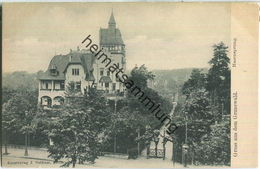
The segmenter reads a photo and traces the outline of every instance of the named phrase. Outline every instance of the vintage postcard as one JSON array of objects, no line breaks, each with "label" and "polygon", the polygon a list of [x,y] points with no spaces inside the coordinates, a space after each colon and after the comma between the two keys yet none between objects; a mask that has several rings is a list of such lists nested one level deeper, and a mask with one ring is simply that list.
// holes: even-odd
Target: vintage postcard
[{"label": "vintage postcard", "polygon": [[258,149],[258,105],[257,101],[258,85],[258,40],[259,6],[255,3],[214,3],[134,2],[114,2],[36,3],[2,3],[2,121],[2,128],[1,166],[5,168],[57,168],[62,167],[95,168],[202,168],[257,167]]}]

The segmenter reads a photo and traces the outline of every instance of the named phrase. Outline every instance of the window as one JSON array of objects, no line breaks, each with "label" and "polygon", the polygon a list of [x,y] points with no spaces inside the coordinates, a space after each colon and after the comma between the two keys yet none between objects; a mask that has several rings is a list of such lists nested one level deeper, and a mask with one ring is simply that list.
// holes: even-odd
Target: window
[{"label": "window", "polygon": [[54,90],[64,90],[65,87],[64,82],[65,81],[54,81]]},{"label": "window", "polygon": [[43,96],[42,98],[41,96],[41,105],[51,107],[52,103],[52,102],[51,98],[47,96]]},{"label": "window", "polygon": [[110,71],[107,71],[107,76],[110,76]]},{"label": "window", "polygon": [[109,83],[105,83],[105,87],[108,88],[109,87]]},{"label": "window", "polygon": [[81,82],[76,82],[76,90],[81,90]]},{"label": "window", "polygon": [[113,89],[111,90],[115,91],[116,89],[116,83],[113,83]]},{"label": "window", "polygon": [[54,76],[58,75],[58,73],[56,65],[51,65],[50,72],[52,76]]},{"label": "window", "polygon": [[52,81],[47,81],[43,80],[45,81],[41,81],[41,89],[46,90],[51,90],[51,85],[52,87],[51,82]]},{"label": "window", "polygon": [[104,69],[102,67],[100,70],[100,76],[103,76],[104,74]]},{"label": "window", "polygon": [[56,90],[60,90],[60,82],[58,81],[54,81],[54,89]]},{"label": "window", "polygon": [[60,89],[63,90],[65,89],[64,81],[61,81],[60,85]]},{"label": "window", "polygon": [[56,76],[58,74],[57,70],[51,69],[50,72],[52,76]]},{"label": "window", "polygon": [[72,69],[72,75],[77,75],[75,76],[79,75],[79,69]]},{"label": "window", "polygon": [[48,83],[46,81],[45,85],[45,89],[48,89]]}]

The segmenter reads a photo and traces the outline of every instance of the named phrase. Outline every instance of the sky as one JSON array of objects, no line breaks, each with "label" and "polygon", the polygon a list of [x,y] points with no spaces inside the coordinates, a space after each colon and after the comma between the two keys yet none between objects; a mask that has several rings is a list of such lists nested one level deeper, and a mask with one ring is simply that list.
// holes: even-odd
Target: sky
[{"label": "sky", "polygon": [[23,71],[34,72],[41,70],[46,70],[50,61],[55,54],[67,54],[71,49],[75,50],[77,47],[84,48],[81,43],[84,38],[89,35],[97,45],[99,41],[99,28],[107,28],[112,9],[114,14],[117,25],[121,32],[126,48],[127,69],[131,69],[136,65],[140,66],[144,64],[150,69],[161,69],[198,68],[209,67],[208,62],[213,56],[212,46],[222,41],[230,47],[230,3],[157,3],[153,2],[147,3],[137,3],[18,3],[20,4],[11,3],[3,5],[3,72]]}]

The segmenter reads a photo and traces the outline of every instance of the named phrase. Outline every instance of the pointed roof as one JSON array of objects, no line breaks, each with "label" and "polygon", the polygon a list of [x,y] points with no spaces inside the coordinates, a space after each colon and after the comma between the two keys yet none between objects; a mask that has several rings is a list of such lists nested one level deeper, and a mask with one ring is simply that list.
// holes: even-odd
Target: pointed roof
[{"label": "pointed roof", "polygon": [[118,28],[112,29],[105,29],[101,28],[100,31],[100,45],[124,45],[124,44],[121,34],[120,30]]},{"label": "pointed roof", "polygon": [[108,23],[108,27],[111,29],[115,29],[116,28],[116,24],[115,19],[113,14],[113,10],[112,12]]},{"label": "pointed roof", "polygon": [[116,24],[115,19],[113,14],[113,10],[112,12],[109,20],[109,24]]},{"label": "pointed roof", "polygon": [[104,28],[100,28],[100,45],[124,45],[124,42],[123,42],[120,30],[117,27],[116,29],[116,24],[114,16],[112,11],[110,18],[108,24],[109,22],[108,28],[102,29]]}]

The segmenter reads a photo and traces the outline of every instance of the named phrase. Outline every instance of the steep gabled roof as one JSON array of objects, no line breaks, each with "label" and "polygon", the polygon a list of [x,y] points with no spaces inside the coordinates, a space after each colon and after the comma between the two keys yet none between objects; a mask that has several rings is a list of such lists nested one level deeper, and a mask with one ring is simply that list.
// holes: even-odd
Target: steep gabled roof
[{"label": "steep gabled roof", "polygon": [[[48,67],[47,71],[38,74],[38,79],[45,80],[65,80],[65,75],[67,67],[71,64],[81,64],[83,67],[84,71],[86,75],[85,79],[88,80],[93,80],[95,79],[93,75],[93,64],[95,59],[92,53],[88,52],[84,50],[80,50],[82,51],[74,51],[66,55],[57,55],[53,57]],[[51,75],[51,68],[55,67],[52,65],[55,65],[57,72],[57,74],[53,75]]]}]

